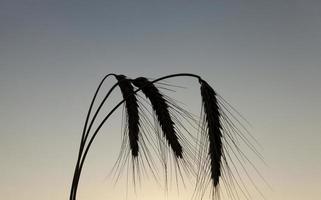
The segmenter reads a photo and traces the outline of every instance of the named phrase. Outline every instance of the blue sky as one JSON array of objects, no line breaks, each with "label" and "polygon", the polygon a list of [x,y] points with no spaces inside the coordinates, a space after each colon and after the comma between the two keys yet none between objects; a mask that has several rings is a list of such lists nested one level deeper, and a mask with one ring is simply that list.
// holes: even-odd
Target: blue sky
[{"label": "blue sky", "polygon": [[[242,113],[252,123],[251,132],[260,142],[268,166],[258,166],[274,190],[268,189],[264,184],[259,185],[267,198],[275,200],[317,199],[321,194],[319,189],[321,177],[320,169],[321,133],[320,125],[321,105],[320,77],[321,73],[321,3],[315,0],[281,1],[128,1],[98,1],[0,0],[0,152],[1,164],[0,195],[2,199],[67,199],[85,115],[95,88],[103,76],[108,73],[122,73],[131,77],[143,76],[156,77],[179,72],[187,72],[199,74]],[[116,159],[120,140],[120,117],[118,113],[103,130],[88,158],[79,192],[79,199],[125,199],[123,195],[124,184],[113,189],[107,175]],[[179,79],[175,83],[194,87],[191,92],[181,97],[196,112],[200,105],[196,97],[198,93],[192,82]],[[142,187],[139,199],[150,199],[151,191],[162,194],[156,187],[148,185],[146,191]],[[114,82],[108,81],[106,88]]]}]

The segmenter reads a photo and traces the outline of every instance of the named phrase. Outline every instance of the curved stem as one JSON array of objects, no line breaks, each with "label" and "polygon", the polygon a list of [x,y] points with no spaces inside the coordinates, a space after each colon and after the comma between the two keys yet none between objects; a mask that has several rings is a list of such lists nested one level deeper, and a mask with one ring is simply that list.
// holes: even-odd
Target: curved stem
[{"label": "curved stem", "polygon": [[[80,162],[82,157],[83,150],[85,146],[85,143],[88,137],[89,132],[87,132],[84,138],[84,142],[81,150],[79,155],[80,155],[77,167],[77,171],[74,175],[74,179],[75,181],[72,186],[73,188],[73,198],[71,200],[77,199],[76,198],[76,193],[78,186],[80,174],[82,166],[83,165],[79,165]],[[108,92],[104,99],[97,110],[95,114],[95,118],[97,116],[98,112],[103,104],[104,102],[114,89],[118,86],[119,82],[116,82]],[[89,131],[93,121],[94,120],[92,120],[89,128],[88,129]]]},{"label": "curved stem", "polygon": [[[93,142],[99,131],[104,124],[107,120],[114,112],[128,97],[126,97],[115,106],[107,115],[101,122],[97,128],[96,129],[89,141],[87,146],[82,157],[79,168],[77,181],[74,190],[74,199],[71,200],[75,200],[76,198],[76,194],[78,186],[78,184],[81,173],[84,163],[85,160],[91,145],[92,145]],[[148,85],[152,84],[159,81],[170,78],[182,76],[195,77],[193,78],[201,79],[201,77],[197,75],[189,73],[181,73],[177,74],[174,74],[161,77],[152,81],[148,84],[135,90],[133,94],[130,95],[132,95],[136,94],[138,92]],[[116,86],[118,83],[113,86],[113,87],[117,87]]]},{"label": "curved stem", "polygon": [[[90,106],[88,110],[85,122],[83,129],[78,155],[77,162],[75,167],[73,180],[72,182],[70,196],[70,200],[73,198],[74,185],[76,180],[75,178],[77,177],[76,175],[79,168],[80,161],[81,157],[84,147],[87,138],[88,132],[86,133],[87,126],[91,112],[92,108],[98,93],[102,85],[107,78],[112,75],[115,76],[115,74],[111,73],[104,76],[96,90],[91,102]],[[98,111],[96,111],[95,116],[97,112]],[[104,102],[100,103],[103,104]]]}]

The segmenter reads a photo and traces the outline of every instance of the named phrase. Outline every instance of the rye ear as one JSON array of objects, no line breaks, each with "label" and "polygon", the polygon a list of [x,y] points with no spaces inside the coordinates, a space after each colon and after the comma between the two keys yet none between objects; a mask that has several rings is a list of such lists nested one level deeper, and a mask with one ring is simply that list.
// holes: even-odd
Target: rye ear
[{"label": "rye ear", "polygon": [[138,157],[139,147],[138,143],[139,139],[139,128],[140,124],[139,119],[138,102],[136,97],[134,93],[134,89],[130,80],[125,77],[127,76],[121,75],[116,75],[116,78],[119,82],[119,86],[121,90],[122,95],[125,100],[126,113],[127,117],[128,133],[131,152],[133,157]]},{"label": "rye ear", "polygon": [[207,124],[206,128],[208,136],[209,142],[209,148],[208,152],[210,161],[210,165],[211,177],[214,187],[218,185],[221,174],[221,163],[223,151],[222,144],[222,127],[220,121],[220,115],[218,103],[216,93],[212,87],[205,81],[199,78],[201,92],[202,102],[204,110],[205,120]]},{"label": "rye ear", "polygon": [[171,118],[168,108],[169,107],[167,102],[156,86],[150,81],[146,78],[144,77],[140,77],[133,80],[133,83],[136,87],[141,88],[142,91],[145,95],[150,101],[153,109],[156,115],[157,119],[162,130],[163,134],[169,145],[171,147],[177,158],[182,158],[182,147],[178,140],[177,134],[175,130],[175,125],[172,119]]}]

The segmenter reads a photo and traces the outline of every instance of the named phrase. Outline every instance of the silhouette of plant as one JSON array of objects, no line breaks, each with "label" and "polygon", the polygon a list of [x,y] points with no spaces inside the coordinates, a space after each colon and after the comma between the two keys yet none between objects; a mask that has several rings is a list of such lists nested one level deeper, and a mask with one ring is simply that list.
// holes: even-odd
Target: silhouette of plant
[{"label": "silhouette of plant", "polygon": [[[231,105],[215,92],[209,84],[198,75],[186,73],[167,75],[152,81],[142,76],[132,80],[123,75],[109,74],[102,79],[95,93],[89,108],[83,130],[76,164],[70,192],[70,200],[76,200],[78,185],[82,169],[89,150],[94,140],[102,126],[118,107],[124,103],[126,120],[121,151],[114,168],[120,175],[126,163],[131,162],[133,171],[133,182],[145,169],[150,169],[153,175],[157,179],[158,170],[156,162],[161,162],[164,172],[166,181],[168,175],[167,171],[169,167],[174,168],[176,173],[183,179],[183,173],[195,177],[195,189],[192,199],[202,199],[208,190],[213,199],[220,198],[221,183],[224,183],[226,195],[232,199],[238,199],[240,194],[249,199],[250,195],[239,173],[239,167],[244,171],[253,185],[257,188],[245,169],[244,162],[249,162],[253,168],[257,171],[245,154],[239,148],[240,141],[247,145],[257,156],[262,158],[247,136],[250,135],[251,139],[255,141],[241,122],[234,114],[244,119]],[[178,105],[175,100],[161,93],[159,83],[166,79],[182,76],[196,78],[200,85],[202,104],[201,118],[197,119],[188,111]],[[90,136],[92,126],[99,112],[112,92],[118,85],[124,98],[105,116],[96,129]],[[101,102],[90,121],[89,120],[97,95],[104,81],[110,76],[114,76],[117,81],[110,89]],[[181,119],[186,120],[199,134],[192,135]],[[149,112],[143,102],[149,102],[153,112]],[[155,124],[150,123],[148,115],[154,118]],[[140,90],[146,98],[139,95]],[[184,135],[181,129],[185,131]],[[170,85],[162,83],[166,86]]]}]

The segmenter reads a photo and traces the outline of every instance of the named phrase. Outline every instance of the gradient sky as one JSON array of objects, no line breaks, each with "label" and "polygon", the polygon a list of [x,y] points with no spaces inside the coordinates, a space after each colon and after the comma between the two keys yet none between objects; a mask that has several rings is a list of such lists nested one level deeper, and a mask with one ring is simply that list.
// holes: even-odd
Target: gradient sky
[{"label": "gradient sky", "polygon": [[[122,73],[132,77],[142,76],[155,77],[180,72],[189,72],[199,74],[244,115],[252,123],[251,132],[260,142],[267,167],[254,160],[272,188],[257,182],[267,200],[286,200],[319,199],[321,195],[321,122],[321,2],[316,0],[201,1],[142,1],[108,0],[104,1],[14,0],[0,0],[0,198],[8,200],[24,199],[41,200],[67,199],[82,128],[87,110],[94,91],[101,78],[108,73]],[[103,129],[89,154],[79,190],[79,199],[89,199],[93,200],[108,199],[123,200],[125,187],[121,183],[114,188],[107,175],[116,159],[120,146],[120,118],[118,112]],[[158,193],[163,200],[162,191],[151,185],[144,186],[138,196],[127,199],[155,199]],[[196,111],[199,107],[198,90],[192,90],[183,101]],[[191,81],[185,83],[180,79],[174,83],[192,85]],[[113,84],[111,80],[105,86]]]}]

